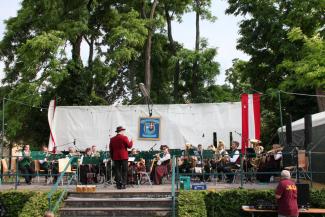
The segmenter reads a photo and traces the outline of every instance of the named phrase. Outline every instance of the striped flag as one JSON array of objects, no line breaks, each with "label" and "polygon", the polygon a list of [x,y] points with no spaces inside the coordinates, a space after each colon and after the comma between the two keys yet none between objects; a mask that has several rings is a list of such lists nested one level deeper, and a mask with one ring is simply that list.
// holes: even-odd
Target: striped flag
[{"label": "striped flag", "polygon": [[243,94],[241,95],[242,115],[242,153],[245,153],[245,149],[248,147],[250,138],[251,139],[256,139],[260,140],[260,129],[261,125],[260,114],[260,94],[255,93],[257,94]]},{"label": "striped flag", "polygon": [[55,152],[56,143],[55,142],[55,137],[53,133],[53,121],[55,113],[56,105],[56,100],[54,97],[54,100],[51,100],[49,105],[48,112],[48,119],[50,131],[50,136],[49,143],[48,147],[49,151]]}]

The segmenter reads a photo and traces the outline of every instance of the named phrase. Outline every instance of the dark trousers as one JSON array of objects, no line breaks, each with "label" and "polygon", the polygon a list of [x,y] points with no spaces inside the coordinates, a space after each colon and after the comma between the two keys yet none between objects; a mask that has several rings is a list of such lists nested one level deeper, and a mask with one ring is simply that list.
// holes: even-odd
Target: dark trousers
[{"label": "dark trousers", "polygon": [[31,166],[25,165],[27,166],[19,166],[20,171],[23,175],[25,179],[26,184],[27,183],[31,183],[31,181],[34,175],[35,171],[33,167]]},{"label": "dark trousers", "polygon": [[119,187],[127,184],[127,180],[128,164],[128,160],[115,160],[114,163],[115,177],[116,185]]}]

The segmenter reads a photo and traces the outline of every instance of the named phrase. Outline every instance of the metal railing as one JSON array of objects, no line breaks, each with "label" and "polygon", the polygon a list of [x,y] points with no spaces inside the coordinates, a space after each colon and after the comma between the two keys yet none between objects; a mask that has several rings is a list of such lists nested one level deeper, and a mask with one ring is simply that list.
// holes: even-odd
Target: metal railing
[{"label": "metal railing", "polygon": [[175,170],[176,162],[176,158],[174,155],[172,158],[172,187],[171,185],[172,189],[172,216],[175,217],[176,215],[176,201],[175,186]]},{"label": "metal railing", "polygon": [[67,191],[68,186],[71,184],[72,180],[78,176],[77,171],[78,171],[77,169],[76,174],[72,175],[68,180],[68,184],[66,185],[65,186],[62,192],[59,197],[54,206],[52,206],[52,198],[58,188],[59,183],[62,181],[68,167],[71,166],[71,162],[77,157],[71,157],[65,167],[63,171],[64,172],[61,172],[56,182],[51,189],[51,190],[48,194],[48,206],[49,211],[56,212],[64,196]]}]

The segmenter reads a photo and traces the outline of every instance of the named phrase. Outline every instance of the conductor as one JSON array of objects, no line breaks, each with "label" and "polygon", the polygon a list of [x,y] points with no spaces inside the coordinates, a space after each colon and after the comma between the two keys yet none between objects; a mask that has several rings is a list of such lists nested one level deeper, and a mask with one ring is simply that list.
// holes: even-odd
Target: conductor
[{"label": "conductor", "polygon": [[133,143],[132,139],[130,142],[129,139],[124,134],[126,129],[121,126],[118,126],[116,130],[117,135],[111,138],[109,146],[110,152],[111,157],[114,162],[115,177],[116,185],[117,189],[123,189],[127,188],[125,186],[127,182],[128,162],[128,153],[127,149],[132,147]]}]

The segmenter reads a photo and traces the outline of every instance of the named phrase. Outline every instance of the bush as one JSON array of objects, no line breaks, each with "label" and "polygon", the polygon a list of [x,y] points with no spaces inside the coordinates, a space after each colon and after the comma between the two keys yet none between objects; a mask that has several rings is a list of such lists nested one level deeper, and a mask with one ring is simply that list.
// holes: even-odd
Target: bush
[{"label": "bush", "polygon": [[35,193],[31,191],[8,191],[4,192],[0,192],[0,200],[2,204],[5,209],[5,216],[11,217],[15,217],[19,215],[25,204]]},{"label": "bush", "polygon": [[[274,190],[254,190],[234,189],[229,190],[217,191],[180,191],[178,198],[178,217],[194,217],[198,216],[217,217],[240,217],[251,216],[251,214],[242,211],[241,206],[244,205],[254,205],[256,200],[261,199],[269,201],[274,201]],[[311,207],[316,208],[325,208],[325,189],[321,190],[314,190],[310,192],[310,197]],[[273,216],[277,216],[277,213],[264,213],[259,215],[264,217]],[[323,216],[320,214],[316,215],[310,214],[308,215],[304,214],[304,216],[314,217],[319,216]],[[256,212],[255,216],[259,216]]]},{"label": "bush", "polygon": [[[25,191],[8,191],[4,192],[0,192],[0,200],[5,208],[6,212],[5,216],[8,217],[43,217],[44,213],[48,208],[48,203],[47,196],[48,192]],[[54,194],[53,201],[57,201],[56,200],[62,192],[61,189]]]},{"label": "bush", "polygon": [[206,197],[206,191],[180,191],[180,192],[178,196],[178,208],[177,213],[178,211],[178,216],[185,217],[206,217],[207,215],[207,210],[206,210],[204,198]]}]

